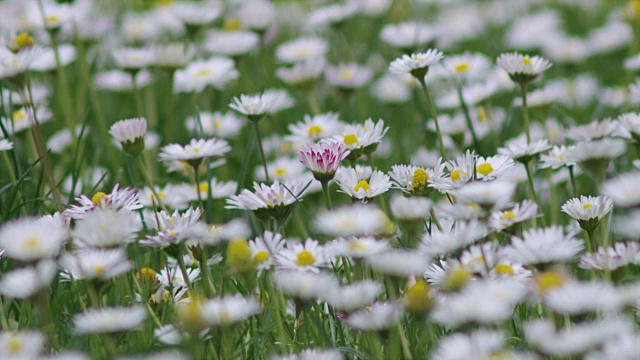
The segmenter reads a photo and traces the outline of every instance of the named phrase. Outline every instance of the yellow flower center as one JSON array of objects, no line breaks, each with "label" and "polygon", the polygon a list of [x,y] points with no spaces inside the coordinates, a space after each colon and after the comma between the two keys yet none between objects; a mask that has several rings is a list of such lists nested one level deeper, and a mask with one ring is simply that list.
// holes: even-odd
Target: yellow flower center
[{"label": "yellow flower center", "polygon": [[360,144],[358,139],[356,135],[354,134],[346,134],[348,135],[344,135],[343,141],[345,145],[350,146],[355,144],[358,145]]},{"label": "yellow flower center", "polygon": [[103,192],[97,192],[91,199],[93,204],[97,206],[101,207],[108,202],[108,198],[109,199],[107,194]]},{"label": "yellow flower center", "polygon": [[309,137],[313,137],[321,135],[322,131],[322,129],[321,127],[317,125],[312,125],[314,126],[309,127],[308,132]]},{"label": "yellow flower center", "polygon": [[313,265],[315,263],[315,259],[313,255],[308,251],[307,250],[303,250],[298,254],[296,264],[304,267]]},{"label": "yellow flower center", "polygon": [[269,258],[270,256],[269,252],[262,250],[264,251],[260,251],[254,255],[254,259],[257,263],[261,264]]},{"label": "yellow flower center", "polygon": [[22,350],[23,346],[23,343],[21,342],[19,337],[11,336],[7,343],[8,347],[10,353],[18,353]]},{"label": "yellow flower center", "polygon": [[284,176],[287,172],[288,171],[284,168],[282,168],[280,167],[275,170],[276,175],[279,176]]},{"label": "yellow flower center", "polygon": [[487,176],[493,172],[494,170],[491,164],[489,163],[485,163],[477,166],[477,172],[485,176]]},{"label": "yellow flower center", "polygon": [[[456,169],[451,172],[451,179],[452,181],[456,181],[461,180],[462,176],[466,176],[465,177],[469,175],[463,170],[459,169]],[[462,172],[462,175],[461,174]]]},{"label": "yellow flower center", "polygon": [[528,56],[524,56],[523,59],[523,64],[526,66],[531,65],[531,60]]},{"label": "yellow flower center", "polygon": [[513,276],[515,273],[514,269],[510,266],[505,264],[500,264],[495,267],[495,272],[500,275],[505,275]]},{"label": "yellow flower center", "polygon": [[41,246],[41,240],[36,237],[28,237],[23,243],[23,248],[26,250],[36,250],[40,248]]},{"label": "yellow flower center", "polygon": [[356,185],[354,188],[354,191],[357,192],[361,189],[365,191],[367,191],[371,188],[370,187],[369,183],[365,180],[360,180]]},{"label": "yellow flower center", "polygon": [[458,73],[462,73],[467,71],[470,67],[470,64],[466,63],[463,63],[459,64],[454,67],[454,71]]},{"label": "yellow flower center", "polygon": [[564,280],[560,274],[553,272],[542,272],[536,277],[535,281],[540,292],[544,293],[545,292],[551,289],[560,287],[564,284]]},{"label": "yellow flower center", "polygon": [[593,205],[590,203],[585,203],[583,206],[583,210],[587,210]]},{"label": "yellow flower center", "polygon": [[225,21],[224,27],[224,31],[236,31],[240,29],[241,28],[241,24],[239,19],[237,18],[230,18]]},{"label": "yellow flower center", "polygon": [[502,217],[506,220],[513,220],[515,219],[515,215],[513,211],[510,210],[503,213]]},{"label": "yellow flower center", "polygon": [[26,120],[26,115],[24,111],[20,110],[13,112],[13,120],[14,124],[19,123],[17,122],[22,122]]}]

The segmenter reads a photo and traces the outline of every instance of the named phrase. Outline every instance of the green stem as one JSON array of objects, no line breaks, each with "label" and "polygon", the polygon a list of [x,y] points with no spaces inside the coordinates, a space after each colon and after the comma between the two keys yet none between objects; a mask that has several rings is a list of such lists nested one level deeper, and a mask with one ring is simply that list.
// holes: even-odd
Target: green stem
[{"label": "green stem", "polygon": [[527,102],[527,84],[523,82],[521,85],[522,100],[523,112],[525,131],[527,142],[528,145],[531,142],[530,129],[530,123],[528,107]]},{"label": "green stem", "polygon": [[328,187],[328,181],[322,181],[321,183],[327,209],[331,209],[332,208],[331,203],[330,195]]},{"label": "green stem", "polygon": [[424,79],[419,79],[419,83],[420,83],[423,90],[430,106],[431,112],[435,123],[437,136],[439,143],[440,151],[442,158],[445,162],[448,160],[441,132],[437,115],[437,111],[434,103],[430,95],[425,83]]},{"label": "green stem", "polygon": [[265,174],[266,183],[269,184],[270,182],[267,165],[266,158],[264,152],[262,141],[259,128],[259,121],[253,121],[255,128],[258,143],[259,151],[263,165],[264,170]]}]

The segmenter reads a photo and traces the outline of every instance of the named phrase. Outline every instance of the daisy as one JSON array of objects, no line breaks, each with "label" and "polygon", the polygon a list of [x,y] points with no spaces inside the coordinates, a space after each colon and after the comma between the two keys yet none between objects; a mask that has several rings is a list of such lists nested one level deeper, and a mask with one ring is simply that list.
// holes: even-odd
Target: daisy
[{"label": "daisy", "polygon": [[275,287],[281,290],[285,295],[295,297],[304,301],[307,301],[318,298],[324,294],[331,292],[339,286],[337,279],[331,274],[324,272],[315,273],[313,272],[289,271],[278,271],[274,273],[273,279]]},{"label": "daisy", "polygon": [[436,49],[430,49],[424,53],[415,53],[410,55],[403,55],[402,57],[395,60],[389,65],[389,71],[394,74],[400,74],[409,73],[422,82],[428,71],[430,66],[434,65],[440,62],[444,57],[443,53]]},{"label": "daisy", "polygon": [[513,236],[511,239],[511,245],[504,248],[504,255],[510,260],[526,265],[544,264],[546,263],[568,261],[576,257],[584,248],[584,241],[577,239],[571,234],[565,234],[562,227],[555,225],[547,228],[531,229],[525,230],[522,237]]},{"label": "daisy", "polygon": [[322,58],[325,56],[329,48],[329,44],[324,38],[307,36],[308,37],[300,37],[281,44],[275,49],[275,55],[277,60],[282,63],[298,63],[313,59]]},{"label": "daisy", "polygon": [[506,71],[514,82],[524,84],[528,83],[534,80],[542,73],[551,67],[551,63],[547,60],[538,56],[531,57],[527,55],[523,55],[515,52],[513,53],[506,53],[499,56],[497,60],[498,65]]},{"label": "daisy", "polygon": [[68,218],[75,219],[82,219],[88,214],[97,209],[104,209],[123,210],[126,212],[132,212],[143,207],[138,198],[138,193],[136,189],[124,188],[120,188],[117,183],[110,194],[99,192],[95,193],[92,198],[82,195],[76,199],[79,205],[73,205],[64,211],[63,215]]},{"label": "daisy", "polygon": [[300,178],[288,179],[281,183],[277,179],[272,185],[260,184],[254,181],[254,193],[247,189],[243,189],[239,195],[235,195],[226,200],[226,209],[237,209],[253,211],[259,218],[266,219],[270,217],[281,218],[287,211],[290,206],[297,202],[304,192],[306,187],[310,181],[305,177],[298,177]]},{"label": "daisy", "polygon": [[283,81],[285,83],[301,90],[311,90],[317,81],[324,73],[326,65],[326,58],[314,58],[305,61],[296,63],[291,67],[281,67],[276,70],[276,77]]},{"label": "daisy", "polygon": [[196,49],[193,47],[188,45],[175,43],[177,44],[170,44],[161,46],[157,46],[153,49],[154,53],[154,65],[167,70],[172,71],[183,68],[187,66],[196,53]]},{"label": "daisy", "polygon": [[535,202],[528,200],[524,200],[523,202],[516,204],[511,210],[493,212],[490,216],[488,222],[489,228],[495,231],[502,231],[511,227],[514,225],[533,219],[538,215],[538,207]]},{"label": "daisy", "polygon": [[114,249],[82,249],[77,251],[64,253],[58,261],[61,268],[72,275],[77,279],[83,279],[90,280],[97,279],[104,281],[117,277],[131,270],[133,265],[127,259],[126,252],[120,248]]},{"label": "daisy", "polygon": [[278,233],[274,233],[266,230],[263,235],[257,237],[253,240],[249,242],[249,244],[252,254],[253,259],[258,265],[258,271],[264,271],[269,270],[272,266],[274,261],[274,257],[281,252],[284,247],[285,242],[282,236]]},{"label": "daisy", "polygon": [[232,102],[229,107],[245,115],[247,115],[250,120],[257,121],[263,118],[271,109],[275,100],[272,97],[272,95],[263,93],[259,95],[241,95],[240,98],[234,97]]},{"label": "daisy", "polygon": [[384,290],[384,287],[379,283],[372,280],[365,280],[338,287],[333,291],[323,293],[320,297],[320,299],[337,310],[349,313],[364,307],[371,305]]},{"label": "daisy", "polygon": [[238,116],[233,111],[229,111],[225,113],[221,112],[199,112],[197,116],[188,117],[186,120],[186,128],[194,134],[198,134],[225,139],[234,139],[240,134],[241,130],[245,123],[244,119]]},{"label": "daisy", "polygon": [[574,198],[567,201],[562,207],[562,211],[564,212],[579,222],[581,227],[587,231],[593,231],[599,226],[600,220],[610,212],[613,208],[613,202],[608,197],[604,196],[593,197],[591,196],[582,196],[579,198]]},{"label": "daisy", "polygon": [[301,146],[299,153],[301,158],[300,162],[312,172],[316,180],[324,184],[333,179],[336,172],[339,168],[342,161],[349,155],[350,151],[343,145],[339,143],[308,143]]},{"label": "daisy", "polygon": [[81,334],[94,334],[115,333],[129,330],[133,330],[143,323],[147,316],[147,312],[145,308],[141,306],[134,306],[130,307],[117,307],[93,309],[75,315],[73,320],[76,333]]},{"label": "daisy", "polygon": [[46,221],[31,217],[26,217],[6,222],[0,229],[0,248],[4,249],[4,255],[10,258],[26,262],[30,262],[42,259],[51,258],[57,255],[62,246],[69,239],[69,234],[66,227],[57,226]]},{"label": "daisy", "polygon": [[379,254],[387,251],[391,249],[390,243],[386,240],[379,240],[374,237],[357,237],[353,236],[345,238],[341,237],[326,245],[326,253],[331,257],[346,257],[360,259]]},{"label": "daisy", "polygon": [[315,231],[332,236],[378,236],[391,235],[395,234],[396,229],[394,224],[381,209],[373,205],[356,204],[319,213],[314,219],[312,225]]},{"label": "daisy", "polygon": [[109,248],[124,245],[133,242],[137,239],[137,233],[142,227],[137,214],[127,211],[111,209],[97,209],[86,214],[80,219],[76,219],[76,225],[71,234],[75,245],[79,247],[102,248]]},{"label": "daisy", "polygon": [[428,196],[433,189],[428,186],[428,181],[432,178],[434,174],[433,170],[411,165],[392,165],[392,170],[389,175],[393,182],[395,188],[397,188],[406,193],[418,196]]},{"label": "daisy", "polygon": [[380,33],[380,39],[387,44],[396,48],[402,49],[406,52],[412,52],[407,50],[413,50],[423,45],[426,45],[432,42],[436,39],[436,33],[433,28],[424,23],[414,22],[401,22],[403,23],[392,24],[388,24],[383,27]]},{"label": "daisy", "polygon": [[28,266],[16,269],[5,273],[0,280],[0,294],[8,298],[21,299],[26,299],[31,298],[50,286],[58,273],[54,262],[50,260],[44,260],[33,266]]},{"label": "daisy", "polygon": [[361,88],[366,85],[371,81],[373,74],[372,70],[365,66],[360,65],[356,63],[340,63],[337,67],[329,66],[325,72],[325,79],[328,84],[339,88],[351,90]]},{"label": "daisy", "polygon": [[365,258],[366,263],[374,270],[384,274],[401,278],[409,276],[412,274],[421,274],[428,270],[431,262],[429,258],[422,253],[414,251],[410,249],[394,249],[389,251]]},{"label": "daisy", "polygon": [[240,73],[235,69],[235,64],[232,59],[224,57],[214,57],[204,60],[200,60],[192,62],[183,69],[179,70],[175,73],[175,81],[174,90],[176,93],[189,92],[201,93],[206,87],[210,86],[218,90],[222,90],[227,83],[238,78]]},{"label": "daisy", "polygon": [[506,147],[498,148],[498,153],[509,157],[518,162],[526,164],[541,153],[551,148],[546,139],[541,140],[529,143],[527,143],[526,139],[518,139],[514,141],[507,142]]},{"label": "daisy", "polygon": [[216,157],[221,156],[230,151],[231,148],[226,140],[211,138],[209,139],[193,139],[187,144],[183,146],[175,143],[166,145],[160,149],[159,160],[167,162],[176,161],[186,161],[192,166],[199,166],[205,158]]},{"label": "daisy", "polygon": [[0,334],[0,357],[8,359],[36,359],[45,350],[46,338],[43,334],[37,331],[29,330],[24,330],[22,331],[6,331]]},{"label": "daisy", "polygon": [[336,173],[334,180],[338,185],[343,193],[344,193],[355,199],[361,200],[365,202],[375,197],[383,194],[391,188],[391,184],[389,176],[378,170],[374,171],[369,179],[359,179],[355,169],[351,168],[344,168]]},{"label": "daisy", "polygon": [[640,204],[640,172],[630,172],[626,173],[620,174],[615,177],[605,181],[602,187],[602,193],[612,200],[615,205],[621,207],[632,207]]},{"label": "daisy", "polygon": [[392,327],[399,323],[404,313],[403,309],[399,303],[386,303],[376,302],[370,307],[350,314],[344,321],[352,328],[359,331],[382,331]]},{"label": "daisy", "polygon": [[204,49],[211,53],[222,56],[238,57],[254,51],[258,49],[260,45],[260,36],[254,32],[238,30],[236,31],[223,31],[213,30],[207,33],[207,40],[204,44]]},{"label": "daisy", "polygon": [[613,271],[619,268],[624,267],[630,264],[634,264],[640,262],[640,243],[632,241],[628,242],[617,242],[609,247],[598,247],[597,251],[593,253],[584,253],[580,261],[579,267],[588,270]]},{"label": "daisy", "polygon": [[303,121],[293,124],[288,124],[288,129],[291,134],[285,137],[288,140],[297,144],[305,144],[311,142],[315,142],[321,139],[331,137],[341,132],[345,125],[342,121],[339,120],[339,114],[331,112],[317,115],[305,115]]},{"label": "daisy", "polygon": [[289,243],[274,257],[279,269],[307,271],[318,273],[321,267],[326,267],[329,265],[330,259],[326,254],[324,248],[315,240],[308,238],[303,244],[297,243]]},{"label": "daisy", "polygon": [[423,235],[419,249],[420,251],[429,256],[444,255],[455,252],[485,237],[487,233],[487,229],[485,225],[475,219],[468,222],[458,222],[457,224],[451,223],[451,226],[444,226],[442,230],[432,229],[431,234],[427,233]]},{"label": "daisy", "polygon": [[252,298],[246,297],[237,294],[206,300],[202,305],[202,311],[203,319],[209,326],[228,326],[242,321],[252,316],[261,312],[262,308],[260,302]]}]

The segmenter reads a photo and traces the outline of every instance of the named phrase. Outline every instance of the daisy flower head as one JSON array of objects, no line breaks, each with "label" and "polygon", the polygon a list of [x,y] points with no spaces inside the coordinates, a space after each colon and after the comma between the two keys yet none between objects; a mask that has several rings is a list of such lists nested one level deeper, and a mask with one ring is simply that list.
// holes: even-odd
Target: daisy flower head
[{"label": "daisy flower head", "polygon": [[546,228],[537,228],[525,230],[522,237],[512,236],[510,245],[504,249],[504,253],[507,259],[526,265],[544,264],[554,262],[562,262],[574,259],[584,248],[584,241],[575,238],[573,234],[565,234],[562,227],[556,225]]},{"label": "daisy flower head", "polygon": [[509,157],[518,162],[526,164],[541,153],[551,148],[546,139],[535,141],[528,144],[525,138],[520,138],[513,141],[507,142],[506,146],[498,149],[498,153]]},{"label": "daisy flower head", "polygon": [[274,233],[266,230],[263,235],[257,237],[248,243],[251,250],[253,259],[258,265],[258,271],[264,271],[269,270],[272,266],[274,261],[274,257],[281,252],[284,247],[285,241],[283,237],[278,233]]},{"label": "daisy flower head", "polygon": [[64,253],[59,260],[60,267],[72,275],[77,279],[85,279],[90,280],[97,279],[104,281],[117,277],[131,270],[133,265],[127,259],[126,253],[123,248],[107,249],[90,249],[86,248],[77,251]]},{"label": "daisy flower head", "polygon": [[321,267],[326,267],[329,265],[330,259],[327,255],[323,246],[318,243],[318,241],[309,238],[302,244],[289,242],[275,257],[276,265],[277,263],[279,269],[288,270],[293,270],[308,271],[318,273]]},{"label": "daisy flower head", "polygon": [[318,272],[320,273],[301,271],[276,271],[273,278],[275,287],[281,290],[286,295],[294,297],[304,301],[308,301],[313,299],[317,299],[326,294],[335,290],[339,285],[338,281],[333,275],[326,272]]},{"label": "daisy flower head", "polygon": [[0,229],[0,248],[4,249],[4,255],[10,258],[21,261],[28,262],[36,261],[42,259],[51,258],[56,256],[64,243],[69,239],[69,234],[66,227],[56,226],[55,224],[32,217],[26,217],[6,222]]},{"label": "daisy flower head", "polygon": [[436,49],[430,49],[426,52],[422,53],[414,53],[410,55],[403,55],[402,57],[395,60],[389,65],[389,71],[394,74],[400,74],[409,73],[413,76],[420,82],[424,82],[424,77],[426,76],[430,66],[434,65],[440,62],[444,57],[443,53]]},{"label": "daisy flower head", "polygon": [[143,118],[131,118],[133,119],[121,120],[112,125],[109,131],[110,134],[119,142],[126,153],[132,156],[138,156],[144,149],[144,139],[147,129],[147,121]]},{"label": "daisy flower head", "polygon": [[427,196],[434,190],[429,185],[428,181],[432,178],[434,174],[433,170],[411,165],[393,165],[392,170],[389,175],[395,187],[406,193],[417,196]]},{"label": "daisy flower head", "polygon": [[512,53],[506,53],[499,56],[497,60],[498,65],[506,71],[514,82],[521,84],[526,84],[534,80],[542,73],[551,67],[551,63],[547,60],[538,56],[531,57],[528,55],[523,55],[516,52]]},{"label": "daisy flower head", "polygon": [[325,184],[332,180],[342,161],[348,156],[350,152],[343,144],[335,142],[322,142],[318,143],[309,143],[302,145],[299,151],[301,161],[313,174],[315,179]]},{"label": "daisy flower head", "polygon": [[564,212],[579,222],[580,226],[588,232],[593,231],[598,228],[601,219],[609,213],[613,208],[613,204],[612,200],[605,196],[600,196],[596,197],[590,196],[580,196],[580,198],[574,198],[567,201],[562,207],[562,211]]},{"label": "daisy flower head", "polygon": [[231,148],[226,140],[213,138],[207,139],[193,139],[185,146],[175,143],[166,145],[160,149],[159,160],[165,162],[180,161],[184,161],[193,167],[199,166],[205,158],[218,157],[223,155],[231,150]]},{"label": "daisy flower head", "polygon": [[133,330],[143,323],[147,316],[147,310],[142,306],[133,306],[131,307],[107,307],[96,309],[91,309],[79,314],[75,315],[73,320],[76,333],[81,334],[94,334],[117,333],[123,331]]},{"label": "daisy flower head", "polygon": [[28,299],[37,295],[43,290],[49,287],[58,273],[55,262],[51,260],[43,260],[32,266],[26,266],[5,273],[0,280],[0,294],[6,297],[16,299]]},{"label": "daisy flower head", "polygon": [[358,331],[371,332],[383,331],[396,325],[401,319],[404,313],[401,303],[386,303],[376,302],[371,307],[352,313],[344,320],[350,327]]},{"label": "daisy flower head", "polygon": [[275,101],[272,95],[267,93],[256,95],[242,95],[239,97],[234,97],[232,102],[229,107],[247,116],[252,121],[260,121],[268,113],[269,113]]},{"label": "daisy flower head", "polygon": [[342,63],[337,66],[329,66],[325,72],[325,78],[327,83],[342,89],[351,90],[362,88],[370,82],[373,76],[372,70],[368,67],[354,63]]},{"label": "daisy flower head", "polygon": [[500,231],[507,230],[516,224],[532,219],[538,215],[538,205],[534,202],[529,200],[525,200],[522,202],[517,204],[512,209],[503,211],[496,211],[490,214],[488,222],[490,228],[495,231]]},{"label": "daisy flower head", "polygon": [[343,168],[335,174],[334,181],[339,185],[340,191],[348,195],[353,199],[357,199],[365,202],[388,191],[391,187],[391,182],[389,176],[378,170],[374,171],[368,179],[359,177],[355,169],[351,168]]},{"label": "daisy flower head", "polygon": [[356,205],[347,206],[322,212],[317,215],[313,221],[313,227],[317,232],[328,235],[337,237],[344,236],[393,236],[396,232],[396,226],[381,209],[373,205],[355,204]]},{"label": "daisy flower head", "polygon": [[615,205],[621,207],[634,207],[640,205],[640,172],[631,172],[620,174],[615,177],[605,181],[602,187],[602,193],[612,200]]},{"label": "daisy flower head", "polygon": [[6,331],[0,334],[0,358],[13,359],[36,359],[45,350],[46,338],[41,332],[30,330],[25,330],[21,331]]},{"label": "daisy flower head", "polygon": [[613,271],[622,267],[640,262],[640,243],[632,241],[628,242],[617,242],[609,247],[598,247],[597,251],[593,253],[584,253],[578,267],[589,270],[598,270],[602,271],[606,270]]},{"label": "daisy flower head", "polygon": [[126,212],[132,212],[142,208],[138,195],[137,189],[125,188],[121,188],[116,184],[111,193],[107,194],[103,192],[97,192],[90,198],[85,195],[76,198],[78,205],[73,205],[64,211],[63,214],[65,217],[77,220],[82,219],[89,213],[97,209],[102,209],[123,210]]},{"label": "daisy flower head", "polygon": [[312,116],[308,115],[305,115],[303,121],[293,124],[288,125],[288,129],[291,134],[285,138],[293,143],[303,144],[311,142],[315,142],[321,139],[331,137],[338,134],[343,129],[345,125],[342,121],[339,120],[339,113],[329,112],[327,113]]},{"label": "daisy flower head", "polygon": [[173,72],[188,65],[196,53],[196,49],[192,46],[188,45],[175,43],[161,46],[156,46],[154,49],[154,64],[159,67]]},{"label": "daisy flower head", "polygon": [[75,245],[81,248],[109,248],[116,247],[136,241],[138,231],[143,227],[136,213],[127,211],[108,208],[104,209],[100,208],[86,214],[81,218],[76,219],[76,224],[71,233]]},{"label": "daisy flower head", "polygon": [[235,195],[226,200],[226,209],[237,209],[253,211],[259,219],[265,219],[272,218],[280,219],[285,215],[290,206],[300,199],[312,179],[303,176],[297,178],[289,179],[282,182],[276,179],[272,185],[262,184],[254,182],[254,192],[244,188],[239,195]]},{"label": "daisy flower head", "polygon": [[235,67],[235,63],[232,59],[224,57],[214,57],[204,60],[193,61],[183,69],[176,71],[175,75],[175,82],[174,89],[175,93],[188,92],[200,93],[209,86],[221,91],[227,83],[238,78],[239,74]]},{"label": "daisy flower head", "polygon": [[261,312],[262,308],[260,302],[252,298],[246,297],[236,294],[207,300],[202,305],[202,311],[203,319],[211,326],[228,326],[242,321],[252,316]]}]

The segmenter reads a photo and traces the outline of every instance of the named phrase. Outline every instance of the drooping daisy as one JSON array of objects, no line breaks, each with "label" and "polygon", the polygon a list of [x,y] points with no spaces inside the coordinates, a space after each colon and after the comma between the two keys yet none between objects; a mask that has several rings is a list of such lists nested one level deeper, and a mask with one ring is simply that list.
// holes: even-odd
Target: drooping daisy
[{"label": "drooping daisy", "polygon": [[349,89],[349,90],[361,88],[366,85],[371,81],[373,74],[372,70],[365,66],[360,65],[356,63],[342,63],[337,66],[329,66],[325,72],[325,78],[327,83],[333,86],[344,89]]},{"label": "drooping daisy", "polygon": [[329,48],[327,40],[319,37],[300,37],[281,44],[276,48],[275,53],[276,58],[279,62],[286,63],[296,63],[318,58],[324,57]]},{"label": "drooping daisy", "polygon": [[528,83],[534,80],[542,73],[551,67],[551,63],[547,60],[538,56],[531,57],[527,55],[523,55],[515,52],[513,53],[506,53],[499,56],[497,60],[498,65],[506,71],[514,82],[524,84]]},{"label": "drooping daisy", "polygon": [[300,162],[309,169],[317,180],[324,184],[333,179],[336,172],[339,168],[342,161],[348,156],[350,152],[344,145],[335,142],[331,143],[327,142],[319,143],[308,143],[301,146],[299,153],[301,158]]},{"label": "drooping daisy", "polygon": [[68,240],[69,234],[67,229],[39,219],[30,217],[26,217],[6,222],[0,229],[0,248],[4,249],[4,255],[13,259],[28,262],[49,258],[56,256],[64,243]]},{"label": "drooping daisy", "polygon": [[183,69],[179,70],[175,73],[175,81],[174,90],[176,93],[187,92],[201,93],[206,87],[210,86],[218,90],[222,90],[228,82],[238,78],[239,74],[235,67],[235,63],[232,59],[224,57],[212,57],[205,60],[200,60],[192,62]]},{"label": "drooping daisy", "polygon": [[438,49],[430,49],[424,53],[415,53],[410,55],[403,55],[402,57],[395,60],[389,65],[389,71],[394,74],[399,74],[410,73],[420,81],[424,81],[424,78],[428,71],[429,67],[440,62],[445,57]]},{"label": "drooping daisy", "polygon": [[334,181],[338,184],[342,192],[355,199],[367,201],[388,191],[391,187],[391,182],[389,176],[378,170],[374,171],[369,179],[359,179],[355,169],[351,168],[341,168],[335,175]]},{"label": "drooping daisy", "polygon": [[490,216],[488,222],[490,228],[495,231],[502,231],[509,228],[514,225],[532,219],[538,215],[538,205],[534,202],[529,200],[525,200],[522,202],[517,204],[511,210],[493,212]]},{"label": "drooping daisy", "polygon": [[104,248],[116,247],[136,241],[137,233],[142,227],[137,214],[128,211],[108,209],[97,209],[86,214],[81,219],[77,219],[76,225],[71,234],[75,245],[79,247]]},{"label": "drooping daisy", "polygon": [[361,308],[371,305],[384,290],[384,287],[378,282],[371,280],[364,280],[350,284],[338,287],[333,291],[322,293],[321,299],[337,310],[349,313]]},{"label": "drooping daisy", "polygon": [[260,302],[252,298],[246,297],[237,294],[216,298],[210,299],[202,303],[202,312],[203,318],[209,326],[228,326],[242,321],[253,315],[260,313],[262,309]]},{"label": "drooping daisy", "polygon": [[123,210],[126,212],[132,212],[143,207],[138,198],[138,193],[136,189],[126,188],[120,188],[117,183],[110,194],[106,194],[103,192],[97,192],[90,198],[83,195],[76,199],[80,205],[73,205],[64,211],[63,215],[68,218],[75,219],[82,219],[89,213],[97,209],[104,209]]},{"label": "drooping daisy", "polygon": [[126,252],[120,247],[115,249],[82,249],[77,251],[64,253],[59,260],[60,267],[72,275],[77,279],[84,279],[89,280],[98,279],[102,281],[111,279],[121,275],[131,270],[132,265],[127,259]]},{"label": "drooping daisy", "polygon": [[209,136],[226,139],[232,139],[238,136],[246,121],[231,111],[225,113],[219,112],[200,112],[195,116],[186,118],[186,128],[194,134],[201,134]]},{"label": "drooping daisy", "polygon": [[302,196],[306,186],[312,180],[305,177],[298,177],[300,178],[288,179],[281,183],[277,179],[271,186],[264,184],[254,183],[254,192],[244,188],[239,195],[232,196],[226,200],[226,209],[237,209],[253,211],[259,218],[266,219],[270,217],[281,218],[286,212],[289,207],[297,201]]},{"label": "drooping daisy", "polygon": [[632,207],[640,204],[640,172],[629,172],[627,173],[620,174],[615,177],[608,180],[602,185],[602,193],[612,200],[615,205],[621,207]]},{"label": "drooping daisy", "polygon": [[288,124],[288,129],[292,134],[284,137],[294,143],[301,144],[318,141],[318,140],[336,135],[344,128],[345,124],[339,120],[339,114],[331,112],[312,116],[308,115],[305,115],[303,121],[293,124]]},{"label": "drooping daisy", "polygon": [[293,270],[308,271],[318,273],[321,267],[325,267],[329,265],[330,258],[327,255],[323,246],[322,246],[315,240],[308,238],[303,244],[297,243],[287,243],[286,247],[281,250],[275,257],[276,263],[280,269],[289,270]]},{"label": "drooping daisy", "polygon": [[395,225],[380,208],[373,205],[369,205],[358,204],[322,212],[316,216],[313,222],[313,227],[317,232],[337,237],[342,236],[382,236],[395,234],[396,229]]},{"label": "drooping daisy", "polygon": [[274,233],[266,230],[263,235],[257,237],[248,243],[250,247],[254,261],[258,264],[258,270],[265,271],[271,268],[274,262],[275,256],[280,253],[284,246],[285,242],[282,236],[278,233]]},{"label": "drooping daisy", "polygon": [[563,228],[557,225],[552,227],[525,230],[523,234],[522,238],[515,236],[511,237],[511,245],[504,248],[504,253],[507,258],[513,261],[526,265],[531,265],[570,260],[576,257],[584,248],[584,241],[577,239],[571,234],[565,234]]},{"label": "drooping daisy", "polygon": [[74,329],[79,334],[94,334],[115,333],[129,330],[133,330],[141,324],[147,318],[147,310],[141,306],[134,306],[130,307],[108,307],[88,310],[82,313],[74,315]]},{"label": "drooping daisy", "polygon": [[599,226],[600,220],[610,212],[613,208],[613,202],[608,197],[604,196],[592,197],[594,196],[580,196],[580,198],[574,198],[567,201],[562,207],[562,211],[564,212],[579,222],[582,228],[588,231],[593,231]]},{"label": "drooping daisy", "polygon": [[579,264],[580,268],[591,270],[607,270],[612,271],[628,265],[640,262],[640,243],[633,241],[628,242],[616,242],[612,246],[605,248],[599,246],[596,252],[583,254]]},{"label": "drooping daisy", "polygon": [[49,287],[58,273],[55,264],[52,260],[42,260],[34,266],[26,266],[5,273],[0,280],[0,294],[8,298],[21,299],[28,299]]},{"label": "drooping daisy", "polygon": [[359,331],[382,331],[390,328],[396,325],[401,319],[404,314],[402,307],[399,303],[386,303],[376,302],[370,307],[350,314],[344,321],[352,328]]},{"label": "drooping daisy", "polygon": [[185,161],[194,166],[198,166],[206,158],[222,156],[223,155],[231,150],[231,148],[226,140],[212,138],[208,139],[193,139],[186,145],[175,144],[175,143],[166,145],[160,149],[159,160],[167,162],[176,161]]}]

